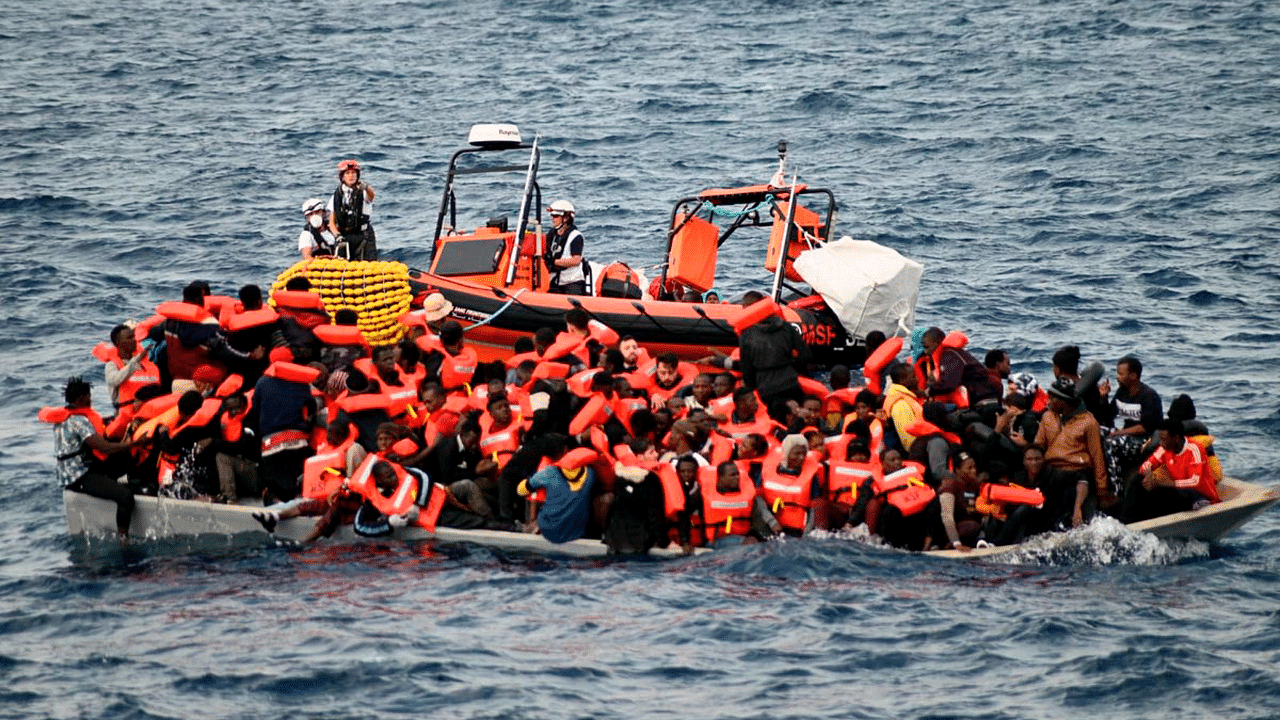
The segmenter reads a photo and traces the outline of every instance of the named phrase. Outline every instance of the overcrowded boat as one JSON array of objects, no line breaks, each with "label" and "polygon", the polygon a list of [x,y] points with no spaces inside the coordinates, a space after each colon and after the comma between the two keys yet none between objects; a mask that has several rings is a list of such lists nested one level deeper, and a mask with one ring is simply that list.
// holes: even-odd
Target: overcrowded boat
[{"label": "overcrowded boat", "polygon": [[[1053,358],[1055,381],[1043,388],[1030,376],[1010,373],[1008,353],[994,348],[979,362],[963,332],[912,327],[922,266],[885,247],[835,236],[835,194],[788,178],[785,143],[769,183],[702,190],[677,200],[665,224],[666,248],[651,281],[637,264],[617,261],[590,268],[570,200],[545,201],[538,179],[540,142],[524,142],[514,125],[484,125],[450,158],[427,271],[392,262],[310,254],[278,276],[267,294],[250,284],[232,298],[197,280],[141,323],[120,325],[96,348],[116,414],[106,420],[94,411],[88,382],[69,381],[62,406],[42,409],[40,419],[53,425],[69,533],[76,536],[209,537],[261,540],[435,539],[567,555],[688,555],[727,545],[864,525],[886,544],[945,557],[990,558],[1105,512],[1158,537],[1217,540],[1280,499],[1276,492],[1223,476],[1211,436],[1185,395],[1164,409],[1134,356],[1119,358],[1114,396],[1098,362],[1080,369],[1078,348],[1065,345]],[[514,212],[463,229],[458,199],[465,178],[506,173],[524,177]],[[720,248],[755,231],[765,277],[761,287],[730,303],[716,287]],[[361,232],[359,211],[342,210],[344,186],[362,198],[358,162],[343,161],[331,215],[318,200],[304,203],[304,216],[344,217],[349,238]]]}]

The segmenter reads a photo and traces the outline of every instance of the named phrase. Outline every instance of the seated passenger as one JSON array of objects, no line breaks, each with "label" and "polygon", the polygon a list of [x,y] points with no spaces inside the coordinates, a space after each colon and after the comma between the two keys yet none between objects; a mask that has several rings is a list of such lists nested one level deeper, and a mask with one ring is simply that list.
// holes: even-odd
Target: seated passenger
[{"label": "seated passenger", "polygon": [[53,423],[56,474],[64,489],[82,493],[115,502],[117,507],[116,517],[117,531],[122,538],[128,535],[135,499],[128,486],[117,482],[119,468],[113,468],[107,461],[110,456],[128,450],[133,444],[132,439],[121,442],[110,442],[103,437],[104,425],[101,418],[92,408],[90,384],[75,376],[67,382],[64,390],[65,408],[41,411],[41,419]]},{"label": "seated passenger", "polygon": [[[1090,491],[1100,508],[1105,509],[1116,506],[1118,500],[1110,489],[1100,436],[1101,431],[1093,415],[1086,411],[1075,390],[1075,382],[1065,378],[1060,378],[1048,389],[1049,405],[1042,417],[1034,444],[1045,448],[1045,460],[1049,465],[1063,470],[1082,474],[1086,481],[1092,481]],[[1089,519],[1089,509],[1086,505],[1081,511],[1080,523]],[[1073,525],[1077,524],[1073,515]]]},{"label": "seated passenger", "polygon": [[596,473],[588,462],[566,461],[567,452],[566,439],[562,436],[548,436],[545,446],[548,458],[552,463],[518,485],[518,494],[526,497],[541,489],[546,489],[546,499],[538,513],[537,526],[542,535],[552,543],[568,542],[584,537],[592,509],[592,496],[596,481]]},{"label": "seated passenger", "polygon": [[1126,488],[1122,516],[1125,522],[1134,522],[1177,512],[1199,509],[1221,501],[1216,489],[1217,479],[1209,469],[1207,450],[1196,441],[1187,437],[1184,423],[1179,420],[1166,420],[1161,427],[1162,432],[1159,446],[1140,468],[1141,482],[1133,482]]},{"label": "seated passenger", "polygon": [[933,538],[946,537],[946,548],[968,552],[976,546],[982,526],[981,517],[973,507],[981,485],[975,458],[961,451],[956,457],[956,466],[954,477],[943,482],[938,491],[939,522],[941,531],[935,529]]}]

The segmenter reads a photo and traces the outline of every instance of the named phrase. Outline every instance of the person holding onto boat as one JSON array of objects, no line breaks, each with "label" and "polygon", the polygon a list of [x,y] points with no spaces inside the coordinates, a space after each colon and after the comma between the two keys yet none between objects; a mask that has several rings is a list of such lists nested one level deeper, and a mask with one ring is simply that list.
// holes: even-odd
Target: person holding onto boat
[{"label": "person holding onto boat", "polygon": [[1076,474],[1076,493],[1072,507],[1070,523],[1073,527],[1084,524],[1088,510],[1086,503],[1088,495],[1094,494],[1098,505],[1103,508],[1113,507],[1118,501],[1110,489],[1101,439],[1101,430],[1093,415],[1088,412],[1076,392],[1075,381],[1061,376],[1048,390],[1049,404],[1042,418],[1033,444],[1045,448],[1044,460],[1048,465]]},{"label": "person holding onto boat", "polygon": [[329,215],[329,231],[339,243],[347,244],[348,259],[377,261],[376,237],[370,221],[375,194],[373,187],[361,181],[361,166],[355,159],[342,160],[338,165],[339,186],[330,199],[326,208]]},{"label": "person holding onto boat", "polygon": [[134,441],[130,438],[120,442],[111,442],[104,437],[105,426],[101,417],[92,407],[90,384],[79,377],[74,377],[68,380],[64,390],[65,407],[41,410],[40,419],[54,424],[54,445],[57,477],[65,489],[116,502],[117,533],[124,538],[128,533],[135,502],[128,485],[119,483],[116,478],[119,474],[108,463],[109,457],[132,447]]},{"label": "person holding onto boat", "polygon": [[546,499],[538,513],[537,525],[544,538],[553,543],[569,542],[584,537],[592,509],[593,490],[597,481],[595,470],[590,466],[597,456],[595,451],[583,448],[567,451],[567,438],[557,434],[547,436],[544,440],[545,455],[552,463],[520,483],[517,489],[520,496],[527,497],[540,489],[546,489]]},{"label": "person holding onto boat", "polygon": [[[811,351],[796,329],[777,315],[771,315],[741,330],[739,337],[740,362],[744,385],[757,391],[763,404],[773,419],[785,423],[790,405],[798,405],[804,396],[799,382],[800,372],[811,361]],[[741,305],[746,308],[765,298],[764,294],[749,290],[742,298]]]},{"label": "person holding onto boat", "polygon": [[333,256],[339,243],[335,235],[331,232],[328,212],[325,202],[318,198],[309,198],[301,205],[305,222],[298,238],[298,249],[303,259],[325,256]]},{"label": "person holding onto boat", "polygon": [[576,211],[574,206],[569,200],[555,200],[547,209],[554,229],[546,237],[547,246],[544,261],[551,276],[548,292],[579,296],[588,295],[585,262],[583,258],[584,239],[575,222]]}]

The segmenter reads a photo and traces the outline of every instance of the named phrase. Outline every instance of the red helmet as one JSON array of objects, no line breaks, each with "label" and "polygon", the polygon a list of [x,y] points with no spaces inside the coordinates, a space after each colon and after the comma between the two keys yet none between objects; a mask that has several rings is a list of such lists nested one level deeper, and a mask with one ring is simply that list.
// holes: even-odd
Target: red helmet
[{"label": "red helmet", "polygon": [[338,170],[340,176],[348,170],[354,169],[359,174],[361,170],[361,167],[357,160],[351,159],[347,159],[338,163]]}]

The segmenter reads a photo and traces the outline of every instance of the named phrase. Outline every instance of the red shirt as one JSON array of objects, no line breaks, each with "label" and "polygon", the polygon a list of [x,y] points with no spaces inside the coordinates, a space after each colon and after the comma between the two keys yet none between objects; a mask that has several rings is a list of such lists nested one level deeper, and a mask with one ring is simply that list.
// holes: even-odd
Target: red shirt
[{"label": "red shirt", "polygon": [[1188,438],[1184,442],[1182,449],[1175,453],[1170,453],[1162,446],[1157,448],[1150,458],[1142,465],[1141,470],[1143,474],[1150,472],[1159,467],[1165,468],[1179,489],[1191,489],[1215,503],[1220,501],[1214,480],[1206,465],[1207,453],[1197,442]]}]

